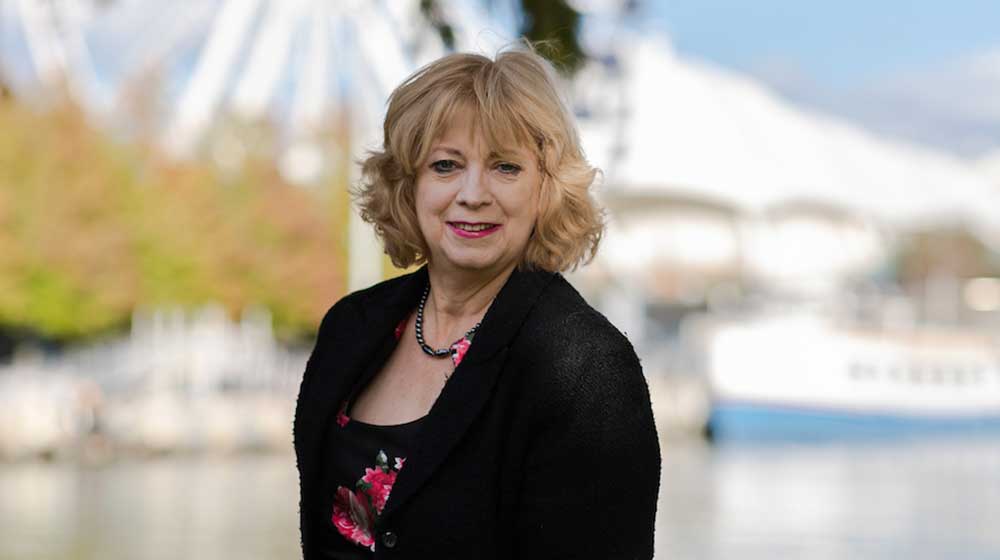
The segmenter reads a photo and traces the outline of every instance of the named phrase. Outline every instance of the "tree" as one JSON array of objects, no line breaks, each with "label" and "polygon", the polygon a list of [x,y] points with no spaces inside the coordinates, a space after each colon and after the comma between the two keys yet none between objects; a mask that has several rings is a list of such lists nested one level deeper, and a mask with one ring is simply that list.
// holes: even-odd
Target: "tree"
[{"label": "tree", "polygon": [[[564,0],[520,0],[524,18],[522,28],[517,31],[532,43],[543,42],[546,46],[538,51],[549,60],[558,68],[569,75],[575,72],[585,60],[586,56],[578,41],[580,13]],[[420,0],[420,8],[428,22],[438,33],[449,48],[454,47],[454,35],[452,24],[436,0]]]},{"label": "tree", "polygon": [[328,193],[346,192],[346,184],[310,191],[285,183],[270,160],[249,161],[244,168],[225,176],[204,165],[163,163],[150,153],[116,143],[90,126],[80,108],[64,105],[41,115],[7,99],[0,104],[0,229],[0,331],[36,333],[45,338],[69,341],[127,327],[133,310],[142,304],[195,306],[218,301],[235,317],[252,304],[270,308],[279,337],[303,337],[313,330],[330,304],[344,293],[346,261],[342,201]]}]

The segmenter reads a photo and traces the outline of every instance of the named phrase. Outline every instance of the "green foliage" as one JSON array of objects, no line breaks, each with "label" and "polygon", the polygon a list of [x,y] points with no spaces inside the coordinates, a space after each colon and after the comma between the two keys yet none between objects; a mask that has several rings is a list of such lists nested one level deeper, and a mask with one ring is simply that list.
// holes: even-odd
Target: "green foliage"
[{"label": "green foliage", "polygon": [[283,182],[269,162],[252,160],[235,173],[224,177],[207,166],[163,164],[153,153],[119,146],[94,130],[76,108],[66,106],[42,115],[28,110],[7,99],[0,102],[0,328],[32,330],[56,339],[74,339],[127,326],[133,309],[141,305],[222,303],[234,318],[247,306],[261,303],[271,309],[279,336],[301,336],[313,331],[327,308],[345,289],[347,197],[343,181],[312,192]]},{"label": "green foliage", "polygon": [[564,72],[571,74],[581,66],[586,57],[577,39],[579,27],[580,14],[563,0],[521,0],[526,22],[522,33],[531,42],[544,42],[548,47],[540,50],[540,54],[548,58]]},{"label": "green foliage", "polygon": [[[520,0],[525,23],[519,31],[527,40],[540,46],[539,53],[547,58],[562,72],[571,75],[581,67],[586,57],[577,37],[580,21],[580,14],[564,0]],[[419,0],[421,12],[429,25],[435,29],[449,49],[454,48],[454,32],[446,14],[436,0]],[[491,0],[481,0],[486,3]]]},{"label": "green foliage", "polygon": [[427,21],[435,30],[441,38],[447,48],[454,49],[455,38],[453,29],[446,19],[441,13],[435,0],[420,0],[420,10]]}]

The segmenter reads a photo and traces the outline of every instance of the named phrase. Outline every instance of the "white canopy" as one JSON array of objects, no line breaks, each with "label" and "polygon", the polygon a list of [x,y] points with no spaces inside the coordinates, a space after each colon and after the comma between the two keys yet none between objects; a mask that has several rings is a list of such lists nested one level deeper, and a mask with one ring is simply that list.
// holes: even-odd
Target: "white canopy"
[{"label": "white canopy", "polygon": [[976,229],[996,231],[1000,224],[1000,194],[969,162],[929,149],[886,140],[843,121],[795,107],[751,79],[678,56],[664,39],[644,36],[622,47],[622,105],[625,115],[617,141],[600,123],[590,122],[583,127],[584,142],[592,159],[606,171],[607,193],[655,193],[708,199],[753,213],[794,200],[828,204],[896,226],[911,227],[928,223],[967,221]]},{"label": "white canopy", "polygon": [[988,180],[992,181],[997,190],[1000,190],[1000,149],[989,153],[978,160],[977,165],[978,169],[987,176]]}]

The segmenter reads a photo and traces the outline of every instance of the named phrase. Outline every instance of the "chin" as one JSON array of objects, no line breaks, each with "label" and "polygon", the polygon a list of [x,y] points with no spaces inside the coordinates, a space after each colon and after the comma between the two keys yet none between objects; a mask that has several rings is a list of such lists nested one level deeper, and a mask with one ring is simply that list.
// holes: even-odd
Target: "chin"
[{"label": "chin", "polygon": [[480,271],[494,269],[501,265],[500,260],[496,255],[488,254],[467,254],[460,254],[446,255],[444,259],[457,269],[468,271]]}]

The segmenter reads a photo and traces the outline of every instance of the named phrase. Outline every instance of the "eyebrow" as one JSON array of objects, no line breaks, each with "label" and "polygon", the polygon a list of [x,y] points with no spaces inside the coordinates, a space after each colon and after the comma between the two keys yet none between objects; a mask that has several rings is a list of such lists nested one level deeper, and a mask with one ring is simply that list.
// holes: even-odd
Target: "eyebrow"
[{"label": "eyebrow", "polygon": [[[501,152],[492,152],[487,156],[491,159],[505,159],[518,160],[522,159],[524,155],[512,150],[504,150]],[[442,151],[448,154],[464,158],[465,154],[459,149],[443,145],[435,145],[431,151],[431,153],[438,151]]]}]

